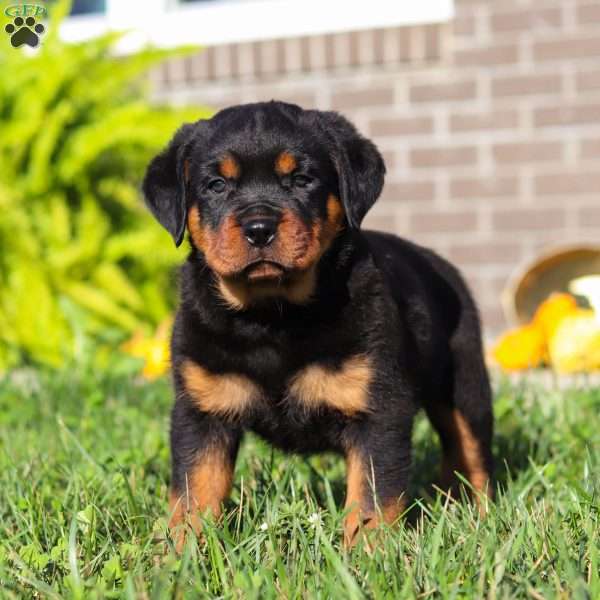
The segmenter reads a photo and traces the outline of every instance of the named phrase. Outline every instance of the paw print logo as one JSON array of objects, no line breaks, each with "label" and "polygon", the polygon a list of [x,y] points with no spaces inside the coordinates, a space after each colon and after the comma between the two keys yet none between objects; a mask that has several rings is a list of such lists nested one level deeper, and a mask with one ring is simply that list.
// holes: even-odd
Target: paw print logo
[{"label": "paw print logo", "polygon": [[12,23],[7,24],[5,28],[6,33],[10,35],[11,45],[16,48],[25,44],[35,48],[39,42],[39,37],[44,33],[45,28],[41,23],[37,23],[34,17],[29,16],[25,20],[19,16],[14,19]]}]

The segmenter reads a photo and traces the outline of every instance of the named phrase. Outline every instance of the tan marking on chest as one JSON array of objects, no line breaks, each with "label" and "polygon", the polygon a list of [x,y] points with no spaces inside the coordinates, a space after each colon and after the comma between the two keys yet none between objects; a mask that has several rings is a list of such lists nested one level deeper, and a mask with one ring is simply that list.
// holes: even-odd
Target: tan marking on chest
[{"label": "tan marking on chest", "polygon": [[358,355],[346,360],[342,365],[340,369],[334,370],[316,364],[308,366],[294,376],[289,387],[289,393],[293,396],[308,409],[315,409],[323,405],[337,410],[349,416],[368,411],[368,388],[373,376],[370,358],[364,355]]},{"label": "tan marking on chest", "polygon": [[195,404],[201,411],[221,415],[232,418],[239,417],[249,408],[251,404],[259,400],[262,394],[259,386],[243,375],[235,374],[215,374],[210,372],[194,362],[186,360],[181,367],[181,374],[184,380],[185,388]]}]

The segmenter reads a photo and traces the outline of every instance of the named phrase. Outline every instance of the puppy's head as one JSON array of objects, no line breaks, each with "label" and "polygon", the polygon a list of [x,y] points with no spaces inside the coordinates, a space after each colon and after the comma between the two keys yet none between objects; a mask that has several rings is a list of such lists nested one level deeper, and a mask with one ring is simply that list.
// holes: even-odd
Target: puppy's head
[{"label": "puppy's head", "polygon": [[187,227],[193,245],[204,255],[206,263],[215,274],[221,293],[232,307],[241,308],[267,297],[282,296],[293,302],[303,302],[311,296],[316,264],[329,248],[337,234],[347,227],[357,228],[381,191],[385,170],[382,158],[373,144],[359,135],[347,120],[333,112],[305,111],[294,105],[276,102],[237,106],[223,110],[211,119],[185,125],[178,130],[168,147],[151,162],[142,186],[151,212],[180,245]]}]

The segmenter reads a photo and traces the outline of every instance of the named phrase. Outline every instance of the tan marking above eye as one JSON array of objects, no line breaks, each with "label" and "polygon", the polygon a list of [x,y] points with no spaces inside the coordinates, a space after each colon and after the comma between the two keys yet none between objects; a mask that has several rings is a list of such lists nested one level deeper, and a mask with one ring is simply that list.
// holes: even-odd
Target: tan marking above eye
[{"label": "tan marking above eye", "polygon": [[235,158],[230,155],[226,155],[219,163],[219,171],[222,176],[228,179],[238,179],[240,174],[240,168],[239,164]]},{"label": "tan marking above eye", "polygon": [[278,175],[283,176],[291,174],[295,170],[297,166],[297,162],[295,158],[290,152],[284,151],[277,158],[275,162],[275,170]]},{"label": "tan marking above eye", "polygon": [[185,360],[182,365],[180,371],[184,381],[185,388],[195,404],[201,411],[233,418],[241,416],[253,403],[260,401],[262,394],[261,388],[247,377],[239,374],[216,374],[212,373],[190,360]]},{"label": "tan marking above eye", "polygon": [[373,377],[371,362],[369,357],[365,355],[357,355],[345,360],[340,369],[334,370],[315,364],[309,365],[294,376],[288,388],[289,394],[309,410],[315,409],[321,406],[326,406],[338,410],[348,416],[352,416],[358,413],[369,411],[368,398],[368,389]]}]

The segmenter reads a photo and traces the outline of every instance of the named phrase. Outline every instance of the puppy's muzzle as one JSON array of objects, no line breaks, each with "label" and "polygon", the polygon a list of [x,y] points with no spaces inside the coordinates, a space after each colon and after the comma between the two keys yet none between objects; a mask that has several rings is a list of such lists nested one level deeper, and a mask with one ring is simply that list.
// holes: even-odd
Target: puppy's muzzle
[{"label": "puppy's muzzle", "polygon": [[280,214],[270,209],[258,206],[246,211],[239,219],[240,224],[244,235],[250,245],[257,248],[263,248],[270,245],[275,239],[277,234],[277,230],[280,220]]},{"label": "puppy's muzzle", "polygon": [[277,222],[273,219],[260,218],[251,220],[243,225],[243,230],[246,240],[253,246],[259,248],[266,247],[275,239],[277,227]]}]

